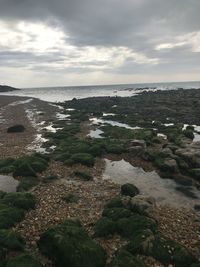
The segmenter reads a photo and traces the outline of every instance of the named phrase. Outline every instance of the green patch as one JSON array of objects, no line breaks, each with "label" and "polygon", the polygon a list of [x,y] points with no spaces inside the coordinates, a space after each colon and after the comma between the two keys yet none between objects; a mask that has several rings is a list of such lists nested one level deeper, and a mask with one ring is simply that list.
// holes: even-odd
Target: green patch
[{"label": "green patch", "polygon": [[152,249],[151,249],[149,254],[164,264],[173,264],[177,267],[187,267],[196,262],[196,260],[188,250],[184,247],[171,240],[168,240],[164,238],[160,237],[157,236],[154,241]]},{"label": "green patch", "polygon": [[12,259],[9,259],[7,263],[6,267],[42,267],[42,265],[35,259],[31,256],[27,254],[22,254]]},{"label": "green patch", "polygon": [[10,230],[0,229],[0,247],[1,247],[12,250],[23,250],[25,245],[25,243],[23,239],[19,234],[15,232]]},{"label": "green patch", "polygon": [[111,219],[104,217],[103,217],[99,219],[96,223],[94,227],[95,233],[96,236],[101,237],[105,237],[111,235],[113,235],[116,231],[116,223],[111,220]]},{"label": "green patch", "polygon": [[86,232],[81,226],[79,221],[70,220],[66,220],[60,224],[50,228],[42,234],[38,243],[41,252],[53,260],[57,266],[64,267],[68,266],[73,267],[105,267],[105,263],[106,259],[104,250],[90,238]]},{"label": "green patch", "polygon": [[116,197],[112,199],[106,203],[105,208],[123,208],[124,206],[123,202],[121,198],[122,197]]},{"label": "green patch", "polygon": [[122,218],[127,218],[131,216],[132,214],[132,212],[130,210],[119,207],[119,208],[117,207],[115,208],[105,208],[103,211],[102,216],[106,217],[114,221],[116,221]]},{"label": "green patch", "polygon": [[26,210],[33,209],[35,207],[36,201],[35,197],[32,194],[28,193],[7,193],[3,198],[1,201],[1,203],[9,206],[14,206],[14,207]]},{"label": "green patch", "polygon": [[68,203],[77,203],[79,199],[79,198],[76,194],[70,193],[69,193],[65,195],[62,199]]},{"label": "green patch", "polygon": [[34,187],[34,186],[38,185],[39,182],[37,178],[35,177],[23,177],[20,181],[17,187],[17,191],[20,192],[27,191]]},{"label": "green patch", "polygon": [[56,175],[50,175],[45,177],[44,177],[42,181],[45,183],[50,183],[55,181],[60,178]]},{"label": "green patch", "polygon": [[3,228],[7,229],[14,225],[16,223],[21,221],[24,217],[24,210],[12,207],[6,205],[0,204],[0,229]]},{"label": "green patch", "polygon": [[119,251],[117,254],[109,265],[108,267],[145,267],[144,263],[140,260],[135,257],[128,252],[124,250]]},{"label": "green patch", "polygon": [[155,221],[154,220],[144,216],[136,214],[134,214],[134,215],[128,218],[123,218],[117,221],[117,230],[120,235],[126,238],[129,238],[133,236],[139,231],[147,230],[148,229],[152,231],[153,232],[155,232],[157,228],[157,225]]},{"label": "green patch", "polygon": [[87,172],[75,171],[73,174],[73,175],[78,177],[82,179],[83,180],[88,181],[93,180],[93,178],[91,174]]},{"label": "green patch", "polygon": [[75,164],[79,163],[85,165],[89,167],[92,167],[94,165],[95,161],[94,157],[91,155],[87,153],[79,153],[72,155],[71,159],[74,163]]}]

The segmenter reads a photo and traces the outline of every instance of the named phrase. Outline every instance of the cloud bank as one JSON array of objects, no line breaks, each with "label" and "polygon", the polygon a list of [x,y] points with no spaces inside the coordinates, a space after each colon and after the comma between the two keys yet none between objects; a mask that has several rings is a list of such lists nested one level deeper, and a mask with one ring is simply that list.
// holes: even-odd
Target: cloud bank
[{"label": "cloud bank", "polygon": [[128,0],[124,1],[118,0],[34,0],[0,0],[0,83],[5,83],[21,87],[90,84],[125,83],[182,80],[200,80],[200,18],[199,14],[200,6],[200,0]]}]

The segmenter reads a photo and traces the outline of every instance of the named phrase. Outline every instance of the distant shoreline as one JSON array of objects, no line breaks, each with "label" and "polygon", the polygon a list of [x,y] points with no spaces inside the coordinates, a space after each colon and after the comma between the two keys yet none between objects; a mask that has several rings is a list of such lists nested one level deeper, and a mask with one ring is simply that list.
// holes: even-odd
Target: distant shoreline
[{"label": "distant shoreline", "polygon": [[21,90],[10,86],[4,85],[0,85],[0,92],[8,92],[12,91]]}]

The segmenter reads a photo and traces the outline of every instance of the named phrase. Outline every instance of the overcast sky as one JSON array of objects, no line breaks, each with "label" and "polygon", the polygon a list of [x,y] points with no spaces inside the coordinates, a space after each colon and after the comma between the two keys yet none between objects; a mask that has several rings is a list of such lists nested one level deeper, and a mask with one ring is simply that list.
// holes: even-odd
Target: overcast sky
[{"label": "overcast sky", "polygon": [[103,84],[132,83],[175,81],[200,80],[200,0],[0,0],[0,84],[6,84],[18,87]]}]

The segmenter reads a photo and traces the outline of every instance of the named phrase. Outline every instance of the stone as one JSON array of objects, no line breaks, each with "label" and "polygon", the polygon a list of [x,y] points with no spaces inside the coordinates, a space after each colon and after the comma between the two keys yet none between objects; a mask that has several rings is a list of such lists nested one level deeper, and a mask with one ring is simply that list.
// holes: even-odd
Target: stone
[{"label": "stone", "polygon": [[24,132],[25,131],[25,127],[24,126],[19,124],[20,125],[15,125],[10,127],[7,129],[7,133],[15,133]]},{"label": "stone", "polygon": [[147,197],[140,195],[138,195],[136,196],[130,200],[129,204],[130,208],[133,212],[136,212],[140,214],[148,216],[155,219],[157,218],[156,205],[155,199],[151,197]]},{"label": "stone", "polygon": [[139,189],[135,186],[133,184],[127,183],[121,186],[121,194],[127,196],[133,197],[137,195],[138,193],[139,195]]},{"label": "stone", "polygon": [[106,256],[104,251],[101,246],[96,243],[91,239],[83,228],[78,220],[68,219],[57,225],[48,229],[42,234],[38,243],[41,252],[50,258],[54,261],[56,266],[63,267],[69,266],[72,267],[105,267]]}]

